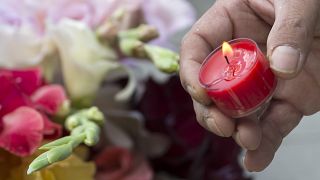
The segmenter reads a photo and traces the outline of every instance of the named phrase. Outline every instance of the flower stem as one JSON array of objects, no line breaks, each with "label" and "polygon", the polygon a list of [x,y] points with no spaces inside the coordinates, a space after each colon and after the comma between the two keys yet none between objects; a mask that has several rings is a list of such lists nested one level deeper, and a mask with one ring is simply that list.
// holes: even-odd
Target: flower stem
[{"label": "flower stem", "polygon": [[72,115],[68,117],[65,124],[71,135],[58,139],[40,147],[39,149],[48,150],[48,151],[42,154],[32,161],[27,171],[27,174],[30,174],[52,164],[63,160],[70,156],[75,148],[79,146],[82,142],[89,146],[94,146],[99,140],[100,130],[99,125],[102,125],[104,122],[104,115],[99,109],[95,107],[90,108],[81,110]]}]

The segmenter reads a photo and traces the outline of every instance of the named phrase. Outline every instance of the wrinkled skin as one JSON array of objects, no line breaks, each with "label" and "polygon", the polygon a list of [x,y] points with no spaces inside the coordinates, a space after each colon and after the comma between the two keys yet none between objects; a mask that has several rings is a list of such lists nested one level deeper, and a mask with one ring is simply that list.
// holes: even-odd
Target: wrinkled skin
[{"label": "wrinkled skin", "polygon": [[[193,100],[198,121],[201,125],[219,136],[228,137],[232,136],[238,144],[246,150],[244,165],[250,171],[263,171],[271,162],[284,137],[298,125],[304,115],[312,115],[320,110],[320,64],[320,30],[318,14],[320,1],[314,0],[243,0],[220,0],[215,3],[195,24],[183,40],[181,50],[181,68],[180,75],[182,84]],[[224,41],[240,37],[246,37],[255,40],[270,60],[271,67],[279,79],[278,87],[268,109],[258,121],[248,117],[239,119],[233,119],[220,112],[208,97],[203,89],[199,86],[198,76],[200,65],[207,55]],[[300,62],[293,71],[285,71],[276,67],[279,63],[285,68],[290,68],[287,62],[292,63],[294,58],[285,51],[281,51],[275,56],[275,49],[283,44],[296,49],[300,58]]]}]

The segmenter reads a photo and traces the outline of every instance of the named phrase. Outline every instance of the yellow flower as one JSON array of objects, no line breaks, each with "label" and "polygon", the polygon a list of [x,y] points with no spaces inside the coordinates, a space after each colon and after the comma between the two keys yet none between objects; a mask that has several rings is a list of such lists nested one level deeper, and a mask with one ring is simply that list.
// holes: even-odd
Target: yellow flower
[{"label": "yellow flower", "polygon": [[23,158],[19,158],[6,152],[1,150],[0,153],[0,179],[3,180],[69,180],[73,179],[80,180],[93,180],[95,173],[95,166],[93,162],[87,162],[83,161],[80,157],[74,154],[65,160],[54,164],[40,171],[33,173],[30,175],[26,174],[28,166],[35,157],[41,153],[40,151],[33,154],[32,156]]}]

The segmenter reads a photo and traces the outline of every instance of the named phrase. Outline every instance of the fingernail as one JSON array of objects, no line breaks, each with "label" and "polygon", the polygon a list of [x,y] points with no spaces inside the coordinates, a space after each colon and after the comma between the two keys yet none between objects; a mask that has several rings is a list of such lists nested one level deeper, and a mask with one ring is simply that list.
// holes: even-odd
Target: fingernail
[{"label": "fingernail", "polygon": [[208,118],[207,121],[208,128],[212,131],[216,133],[217,133],[217,135],[224,137],[225,137],[224,133],[223,133],[217,124],[214,118]]},{"label": "fingernail", "polygon": [[240,133],[238,132],[235,133],[235,138],[238,143],[242,148],[247,149],[243,144],[240,137]]},{"label": "fingernail", "polygon": [[271,68],[281,73],[285,73],[290,74],[294,73],[298,71],[298,67],[300,63],[300,51],[292,47],[288,46],[279,46],[275,48],[271,56],[270,63]]},{"label": "fingernail", "polygon": [[247,170],[245,162],[246,156],[245,154],[242,158],[242,163],[243,167]]},{"label": "fingernail", "polygon": [[189,94],[193,94],[194,90],[190,85],[187,85],[186,89]]},{"label": "fingernail", "polygon": [[242,159],[243,167],[249,172],[254,172],[254,171],[249,169],[247,166],[245,160],[246,162],[247,154],[245,154]]}]

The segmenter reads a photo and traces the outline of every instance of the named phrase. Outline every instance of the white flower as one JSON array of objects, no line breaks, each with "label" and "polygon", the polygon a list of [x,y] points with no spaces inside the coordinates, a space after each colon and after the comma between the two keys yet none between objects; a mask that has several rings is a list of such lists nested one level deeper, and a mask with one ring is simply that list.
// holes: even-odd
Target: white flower
[{"label": "white flower", "polygon": [[114,51],[107,47],[102,46],[98,41],[93,32],[83,23],[68,19],[64,19],[57,25],[51,27],[49,31],[52,36],[52,38],[58,49],[60,54],[64,82],[66,86],[71,98],[75,100],[86,100],[90,101],[94,96],[106,74],[110,71],[118,67],[118,63]]},{"label": "white flower", "polygon": [[47,46],[46,42],[43,37],[38,36],[31,28],[26,26],[19,28],[2,24],[0,27],[0,66],[9,68],[31,66],[36,65],[43,59],[46,54],[50,52],[49,46]]}]

